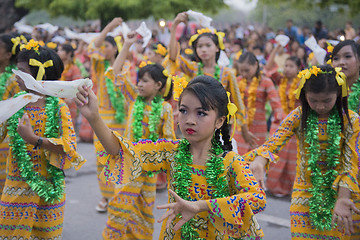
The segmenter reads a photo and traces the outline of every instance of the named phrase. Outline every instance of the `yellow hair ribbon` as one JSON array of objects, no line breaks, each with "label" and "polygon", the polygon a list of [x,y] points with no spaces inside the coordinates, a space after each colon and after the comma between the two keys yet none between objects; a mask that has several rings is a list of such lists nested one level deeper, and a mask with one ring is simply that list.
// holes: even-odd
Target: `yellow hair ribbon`
[{"label": "yellow hair ribbon", "polygon": [[23,44],[26,44],[28,42],[26,38],[22,35],[20,35],[20,38]]},{"label": "yellow hair ribbon", "polygon": [[235,115],[238,109],[236,105],[230,101],[230,92],[227,92],[228,99],[227,110],[228,108],[227,123],[229,123],[230,117],[230,116],[234,118],[233,129],[230,140],[231,141],[234,135],[236,127],[236,115]]},{"label": "yellow hair ribbon", "polygon": [[299,99],[301,92],[301,91],[305,84],[306,80],[304,75],[301,75],[300,78],[299,75],[301,74],[299,73],[298,77],[301,79],[300,80],[298,87],[294,92],[295,95],[297,100],[298,99]]},{"label": "yellow hair ribbon", "polygon": [[336,74],[336,79],[338,83],[338,85],[342,87],[342,97],[344,97],[348,96],[348,88],[347,83],[346,76],[342,71],[341,73],[342,68],[341,67],[337,67],[335,68]]},{"label": "yellow hair ribbon", "polygon": [[167,97],[170,91],[171,85],[172,75],[169,74],[167,69],[164,69],[163,72],[162,72],[165,77],[167,77],[166,84],[165,92],[164,92],[163,96],[166,97]]},{"label": "yellow hair ribbon", "polygon": [[223,38],[224,40],[225,34],[226,33],[220,32],[216,32],[215,30],[215,34],[216,34],[218,38],[219,46],[220,50],[224,50],[225,48]]},{"label": "yellow hair ribbon", "polygon": [[332,66],[332,60],[330,59],[326,62],[327,64]]},{"label": "yellow hair ribbon", "polygon": [[16,48],[21,42],[21,41],[20,37],[15,37],[17,38],[11,38],[11,42],[13,43],[12,52],[13,55],[17,54],[16,53]]},{"label": "yellow hair ribbon", "polygon": [[196,42],[197,37],[198,39],[199,34],[195,34],[192,36],[191,37],[189,40],[189,46],[192,46],[192,44],[195,40]]},{"label": "yellow hair ribbon", "polygon": [[116,36],[114,39],[114,40],[116,44],[118,49],[118,53],[120,53],[120,51],[121,51],[123,46],[121,40],[122,39],[121,36]]},{"label": "yellow hair ribbon", "polygon": [[35,66],[39,67],[38,74],[37,72],[36,80],[42,80],[43,77],[45,73],[45,68],[52,66],[53,66],[53,61],[51,60],[46,61],[45,63],[41,63],[41,62],[35,59],[30,59],[29,63],[30,64],[28,65]]}]

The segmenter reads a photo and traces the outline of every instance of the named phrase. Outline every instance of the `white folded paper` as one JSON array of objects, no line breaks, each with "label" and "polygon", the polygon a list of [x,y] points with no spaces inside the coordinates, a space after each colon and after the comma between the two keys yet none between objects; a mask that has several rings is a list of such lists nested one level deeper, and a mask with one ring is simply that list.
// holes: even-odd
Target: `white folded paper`
[{"label": "white folded paper", "polygon": [[40,28],[45,30],[51,35],[58,30],[59,27],[57,26],[55,26],[49,23],[46,23],[42,24],[36,25],[37,28]]},{"label": "white folded paper", "polygon": [[127,36],[127,35],[130,31],[130,27],[129,29],[128,25],[124,22],[121,23],[123,24],[117,27],[111,32],[107,35],[109,35],[113,37],[119,36],[121,33],[126,40]]},{"label": "white folded paper", "polygon": [[152,33],[150,29],[146,26],[145,22],[142,22],[141,24],[135,31],[142,36],[143,40],[143,44],[142,47],[145,48],[149,42],[152,36]]},{"label": "white folded paper", "polygon": [[230,62],[230,61],[226,54],[223,50],[220,50],[220,54],[219,58],[217,62],[218,65],[225,67],[229,66]]},{"label": "white folded paper", "polygon": [[325,60],[326,54],[326,50],[322,48],[317,44],[316,40],[313,36],[311,37],[305,41],[305,45],[311,49],[314,53],[314,55],[317,61],[320,65],[323,65]]},{"label": "white folded paper", "polygon": [[211,27],[212,18],[206,16],[202,13],[190,10],[189,9],[186,13],[188,14],[189,18],[191,18],[195,20],[201,27],[206,28],[213,29],[215,28]]},{"label": "white folded paper", "polygon": [[290,40],[290,38],[288,36],[280,34],[281,35],[277,35],[275,38],[275,41],[279,43],[282,47],[285,47],[288,43]]}]

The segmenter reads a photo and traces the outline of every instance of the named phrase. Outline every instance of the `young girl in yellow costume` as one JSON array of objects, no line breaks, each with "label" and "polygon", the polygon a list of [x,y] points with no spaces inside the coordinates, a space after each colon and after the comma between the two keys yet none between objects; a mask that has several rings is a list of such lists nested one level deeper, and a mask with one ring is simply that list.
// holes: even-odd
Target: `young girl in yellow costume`
[{"label": "young girl in yellow costume", "polygon": [[[113,78],[121,85],[121,89],[129,104],[128,119],[124,135],[131,141],[137,142],[141,139],[146,139],[151,142],[156,142],[158,138],[175,139],[175,135],[173,127],[173,117],[171,105],[166,100],[172,97],[172,81],[166,70],[160,65],[149,63],[145,66],[142,65],[138,73],[138,81],[136,86],[133,85],[128,73],[129,68],[129,64],[124,65],[125,60],[128,55],[130,46],[136,41],[136,33],[131,31],[126,39],[123,47],[120,53],[116,59],[111,70],[106,73],[108,75],[114,74]],[[109,201],[108,218],[103,234],[103,239],[152,239],[154,219],[153,214],[153,209],[155,200],[157,176],[157,172],[144,173],[128,185],[116,185],[114,197]],[[103,160],[102,163],[105,163],[109,156],[106,152],[99,150],[97,155]],[[98,143],[97,149],[102,149],[101,143]],[[107,164],[104,171],[108,170]],[[162,94],[164,88],[164,96]]]},{"label": "young girl in yellow costume", "polygon": [[[126,117],[126,104],[124,96],[121,94],[119,86],[115,84],[114,80],[104,75],[105,73],[114,62],[119,50],[118,44],[113,37],[106,35],[116,27],[122,24],[122,18],[114,18],[101,32],[99,36],[92,42],[88,45],[88,53],[91,60],[92,67],[91,68],[91,77],[94,82],[95,88],[96,89],[99,102],[99,111],[107,126],[116,131],[123,132],[125,131]],[[99,212],[106,212],[109,200],[114,194],[114,187],[112,183],[105,183],[98,179],[98,181],[102,197],[95,209]],[[97,163],[97,174],[101,173],[103,166],[98,160]],[[94,135],[95,147],[98,140]],[[99,152],[97,148],[95,152]],[[96,157],[99,159],[100,155]]]},{"label": "young girl in yellow costume", "polygon": [[[76,153],[76,139],[68,107],[62,100],[56,97],[41,95],[42,97],[35,102],[28,104],[12,116],[3,124],[0,132],[3,137],[7,132],[10,138],[10,151],[7,163],[7,175],[4,189],[0,203],[0,235],[2,239],[39,239],[46,240],[61,239],[65,205],[65,185],[63,170],[72,166],[79,168],[85,160]],[[38,80],[56,80],[60,78],[63,70],[63,63],[56,53],[49,49],[39,46],[37,42],[31,40],[18,55],[17,60],[18,69],[31,75]],[[14,96],[19,96],[28,92],[39,94],[26,88],[24,83],[19,77],[17,80],[21,90],[26,90]]]},{"label": "young girl in yellow costume", "polygon": [[[185,138],[177,141],[162,139],[155,142],[144,140],[134,143],[107,128],[98,114],[96,97],[89,88],[80,88],[76,100],[82,114],[89,120],[107,153],[111,154],[107,160],[103,177],[118,184],[127,184],[144,175],[154,172],[163,171],[167,173],[169,188],[169,204],[157,207],[163,209],[170,209],[159,219],[159,223],[167,218],[167,222],[163,224],[159,239],[225,239],[253,237],[259,239],[263,234],[253,214],[265,209],[265,194],[256,181],[243,158],[231,151],[232,147],[229,132],[229,125],[230,115],[234,116],[237,110],[235,105],[229,102],[229,98],[225,90],[217,80],[209,76],[198,76],[189,83],[182,93],[179,100],[179,127]],[[219,141],[222,134],[223,144]],[[174,91],[179,94],[178,90]]]},{"label": "young girl in yellow costume", "polygon": [[352,201],[359,192],[358,182],[356,177],[358,173],[360,128],[358,115],[347,108],[347,90],[346,77],[339,69],[335,69],[328,65],[319,67],[314,66],[310,69],[303,70],[300,75],[300,83],[295,96],[300,97],[301,105],[289,114],[283,121],[280,126],[267,142],[247,155],[247,159],[256,159],[250,163],[250,168],[259,182],[263,185],[263,175],[265,167],[269,162],[275,162],[279,159],[276,155],[292,136],[296,135],[298,142],[297,172],[294,185],[290,209],[291,225],[291,239],[330,239],[343,240],[350,239],[350,234],[353,230],[352,217],[352,211],[360,213]]},{"label": "young girl in yellow costume", "polygon": [[[334,67],[341,67],[343,72],[347,78],[347,82],[350,88],[349,98],[348,96],[349,109],[359,114],[360,114],[360,79],[359,75],[360,67],[360,46],[352,40],[345,40],[338,44],[331,50],[332,47],[330,46],[331,57],[332,63]],[[354,231],[351,239],[360,239],[360,214],[353,215]],[[360,196],[357,194],[357,198],[353,200],[357,208],[360,209]],[[359,184],[360,180],[360,176],[358,173],[357,179]],[[360,158],[359,160],[359,167],[360,165]]]},{"label": "young girl in yellow costume", "polygon": [[[20,48],[21,41],[20,37],[12,34],[0,34],[0,51],[2,54],[2,61],[0,61],[0,100],[5,100],[9,98],[14,96],[20,90],[16,82],[15,76],[12,71],[12,69],[16,69],[15,60],[17,54]],[[6,163],[9,151],[8,138],[5,138],[0,145],[0,197],[5,183],[6,175]]]},{"label": "young girl in yellow costume", "polygon": [[[179,48],[176,38],[176,27],[182,22],[186,23],[188,20],[188,15],[185,11],[176,16],[171,27],[171,36],[169,46],[169,58],[176,66],[176,70],[185,74],[189,80],[199,75],[206,75],[211,76],[221,82],[225,89],[231,93],[232,100],[238,109],[237,115],[238,125],[236,126],[242,126],[242,131],[245,135],[248,133],[246,124],[245,124],[245,107],[241,97],[236,79],[231,69],[226,67],[222,67],[217,64],[220,54],[220,50],[224,50],[224,33],[208,29],[200,29],[197,34],[193,35],[190,39],[189,44],[193,47],[197,62],[190,61],[179,54],[178,48]],[[250,142],[251,137],[249,137]]]},{"label": "young girl in yellow costume", "polygon": [[[284,148],[278,153],[279,159],[276,164],[270,162],[269,170],[267,174],[266,187],[271,193],[278,197],[283,197],[291,194],[296,174],[297,149],[296,138],[292,137]],[[296,56],[292,56],[286,59],[284,67],[284,72],[278,74],[278,82],[274,81],[278,86],[278,91],[283,112],[284,113],[280,120],[283,119],[301,103],[296,98],[294,91],[297,89],[300,80],[297,75],[301,67],[301,61]],[[271,69],[275,63],[274,58],[278,49],[281,45],[279,44],[271,53],[265,67]],[[279,127],[279,123],[272,123],[270,133],[272,133]]]}]

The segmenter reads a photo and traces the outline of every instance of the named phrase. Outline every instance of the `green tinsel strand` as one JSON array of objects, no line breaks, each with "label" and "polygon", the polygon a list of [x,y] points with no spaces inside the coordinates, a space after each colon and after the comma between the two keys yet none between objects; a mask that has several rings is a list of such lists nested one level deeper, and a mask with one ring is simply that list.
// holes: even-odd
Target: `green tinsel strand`
[{"label": "green tinsel strand", "polygon": [[348,103],[349,109],[357,113],[359,112],[360,96],[360,77],[357,82],[356,82],[351,86],[351,90],[349,94],[348,101]]},{"label": "green tinsel strand", "polygon": [[14,65],[10,65],[5,67],[5,71],[4,72],[0,74],[0,100],[2,100],[4,94],[6,89],[6,84],[8,80],[13,74],[12,69],[16,69],[18,68]]}]

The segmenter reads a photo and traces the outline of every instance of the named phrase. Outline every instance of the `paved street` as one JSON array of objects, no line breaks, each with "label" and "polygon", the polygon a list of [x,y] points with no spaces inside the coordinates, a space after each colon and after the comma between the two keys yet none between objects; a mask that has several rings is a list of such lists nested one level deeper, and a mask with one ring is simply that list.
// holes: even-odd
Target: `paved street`
[{"label": "paved street", "polygon": [[[78,147],[79,151],[88,161],[77,173],[73,170],[66,172],[66,190],[67,196],[63,235],[63,240],[101,240],[101,234],[107,219],[106,214],[100,214],[96,212],[95,207],[100,198],[100,194],[96,178],[96,169],[94,149],[92,144],[79,143]],[[290,239],[290,227],[289,213],[290,199],[277,199],[268,197],[267,209],[264,212],[257,215],[259,222],[262,227],[265,234],[264,240],[286,240]],[[167,191],[157,193],[156,206],[167,202]],[[160,228],[160,224],[156,224],[155,231],[153,239],[158,239]],[[158,220],[164,211],[155,209],[155,218]]]}]

